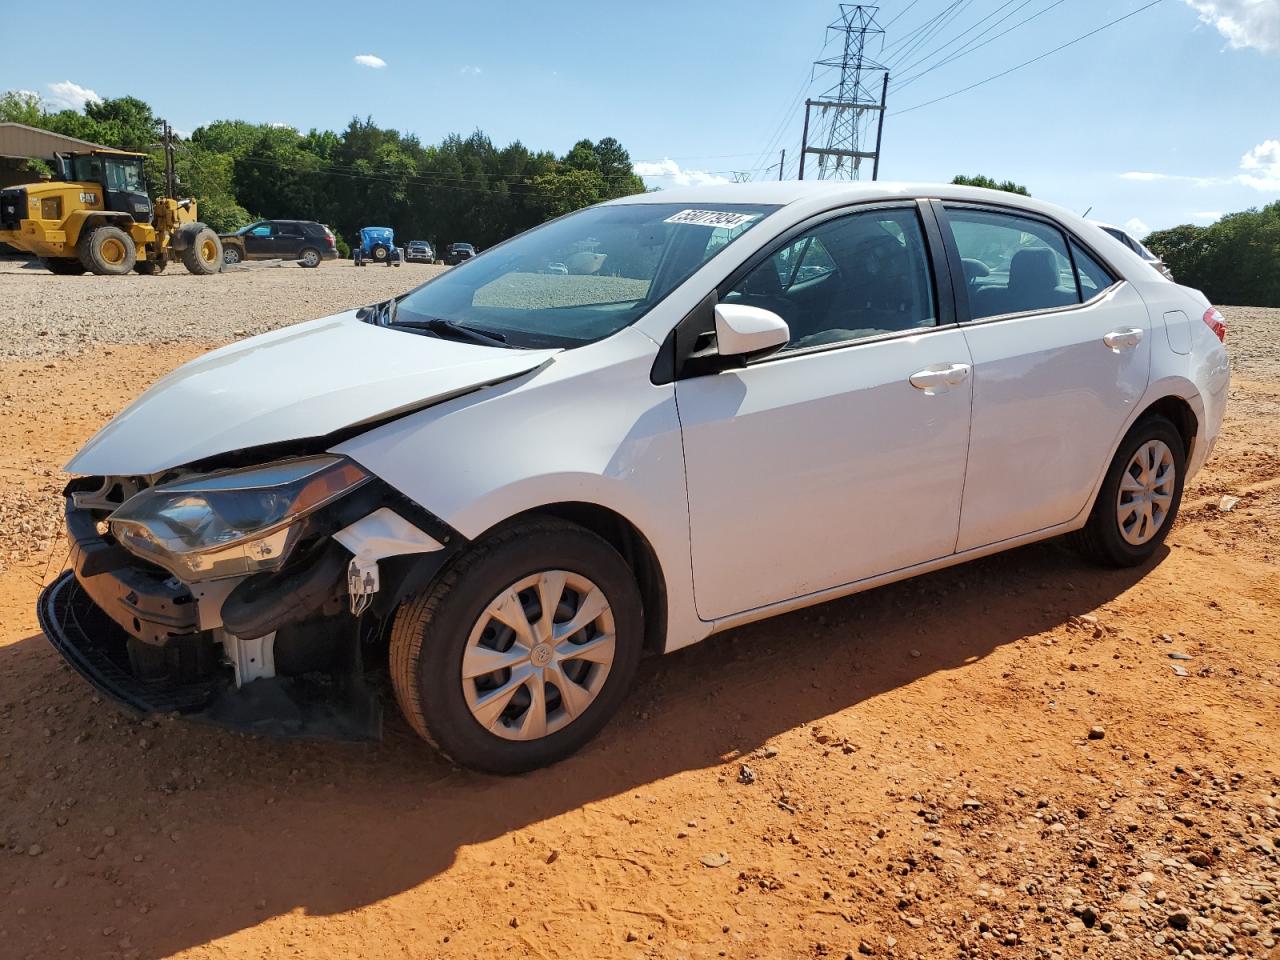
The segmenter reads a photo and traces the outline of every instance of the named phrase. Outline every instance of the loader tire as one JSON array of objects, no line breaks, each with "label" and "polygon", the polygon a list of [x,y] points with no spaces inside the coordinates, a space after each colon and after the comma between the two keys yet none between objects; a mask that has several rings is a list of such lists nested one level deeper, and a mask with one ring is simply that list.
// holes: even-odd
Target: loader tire
[{"label": "loader tire", "polygon": [[189,245],[181,254],[184,265],[189,272],[195,275],[211,275],[220,271],[223,264],[223,251],[220,239],[212,229],[206,227],[198,231],[191,240]]},{"label": "loader tire", "polygon": [[132,270],[136,261],[136,244],[124,230],[112,225],[104,225],[94,228],[82,236],[77,246],[79,259],[84,268],[97,275],[125,275]]},{"label": "loader tire", "polygon": [[83,275],[86,269],[79,259],[74,258],[41,258],[41,264],[52,273],[59,275]]}]

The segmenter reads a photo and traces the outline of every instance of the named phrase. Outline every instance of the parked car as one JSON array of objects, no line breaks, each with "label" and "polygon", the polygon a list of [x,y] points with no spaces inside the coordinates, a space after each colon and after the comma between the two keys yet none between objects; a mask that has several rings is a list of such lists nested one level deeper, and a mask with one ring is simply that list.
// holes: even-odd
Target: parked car
[{"label": "parked car", "polygon": [[221,235],[223,263],[235,264],[245,260],[262,260],[273,259],[296,260],[304,267],[317,267],[322,260],[336,259],[338,255],[335,236],[328,226],[315,222],[294,220],[261,220],[246,226],[230,234]]},{"label": "parked car", "polygon": [[1174,279],[1171,269],[1164,263],[1162,259],[1138,240],[1122,228],[1096,220],[1091,220],[1092,223],[1136,253],[1145,261],[1162,275],[1170,280]]},{"label": "parked car", "polygon": [[428,241],[412,240],[406,246],[404,252],[404,260],[409,261],[433,263],[435,259],[434,251]]},{"label": "parked car", "polygon": [[401,253],[395,245],[393,229],[386,227],[365,227],[360,230],[359,243],[352,250],[353,263],[357,266],[364,266],[368,262],[382,263],[388,266],[399,266],[401,262]]},{"label": "parked car", "polygon": [[469,243],[451,243],[446,249],[443,260],[446,265],[456,265],[477,255],[477,251],[473,245]]},{"label": "parked car", "polygon": [[[1176,517],[1185,482],[1203,466],[1219,435],[1229,383],[1224,320],[1199,292],[1167,282],[1095,226],[1045,201],[970,187],[822,181],[738,184],[638,194],[579,211],[511,239],[464,270],[447,271],[399,298],[243,340],[197,359],[158,381],[68,463],[67,514],[74,568],[43,591],[38,616],[52,643],[103,692],[145,713],[179,713],[258,732],[359,736],[377,732],[376,674],[385,669],[408,724],[462,765],[511,774],[562,759],[596,734],[625,699],[643,652],[670,652],[732,627],[1064,533],[1099,563],[1134,567],[1155,558]],[[566,262],[587,238],[606,261],[592,276],[543,272],[536,265]]]}]

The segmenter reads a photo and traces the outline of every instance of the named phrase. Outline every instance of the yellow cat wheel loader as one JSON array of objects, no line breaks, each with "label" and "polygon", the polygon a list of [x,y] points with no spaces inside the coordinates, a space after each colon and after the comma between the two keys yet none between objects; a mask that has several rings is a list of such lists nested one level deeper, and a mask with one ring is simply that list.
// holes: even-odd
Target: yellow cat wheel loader
[{"label": "yellow cat wheel loader", "polygon": [[209,276],[222,269],[221,241],[212,229],[198,221],[195,201],[166,198],[150,201],[143,177],[143,154],[101,149],[87,152],[54,155],[55,178],[0,190],[0,242],[36,255],[53,274],[76,275],[88,271],[97,275],[154,274],[161,272],[172,258],[180,258],[190,273]]}]

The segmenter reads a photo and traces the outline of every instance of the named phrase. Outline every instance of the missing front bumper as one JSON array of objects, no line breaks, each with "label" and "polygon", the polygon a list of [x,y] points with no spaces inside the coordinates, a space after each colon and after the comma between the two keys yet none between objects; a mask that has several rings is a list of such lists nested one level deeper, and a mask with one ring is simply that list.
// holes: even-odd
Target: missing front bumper
[{"label": "missing front bumper", "polygon": [[237,689],[228,670],[220,670],[207,677],[185,683],[171,678],[153,681],[139,678],[132,668],[128,650],[130,635],[91,598],[70,570],[42,591],[36,610],[43,633],[70,665],[102,693],[137,715],[176,715],[244,732],[292,738],[356,740],[378,739],[381,732],[381,706],[376,690],[365,682],[359,670],[339,681],[309,677],[277,677],[257,680]]}]

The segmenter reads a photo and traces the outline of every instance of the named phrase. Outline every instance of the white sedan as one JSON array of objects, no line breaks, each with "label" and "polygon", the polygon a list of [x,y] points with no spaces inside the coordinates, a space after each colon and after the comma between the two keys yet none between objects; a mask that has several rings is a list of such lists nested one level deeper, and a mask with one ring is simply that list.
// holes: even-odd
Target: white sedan
[{"label": "white sedan", "polygon": [[301,735],[371,736],[380,728],[376,676],[387,674],[408,724],[456,761],[491,772],[521,772],[566,757],[599,731],[625,698],[643,652],[668,652],[745,623],[1039,540],[1070,533],[1089,556],[1112,566],[1150,563],[1174,521],[1185,481],[1203,465],[1219,435],[1229,378],[1222,317],[1199,292],[1166,281],[1103,230],[1055,206],[1016,195],[955,186],[808,182],[735,185],[648,193],[585,209],[511,239],[392,301],[268,333],[212,352],[162,379],[98,434],[68,465],[67,518],[76,546],[74,567],[44,592],[39,610],[46,633],[72,664],[108,694],[140,711],[175,711],[243,729]]}]

